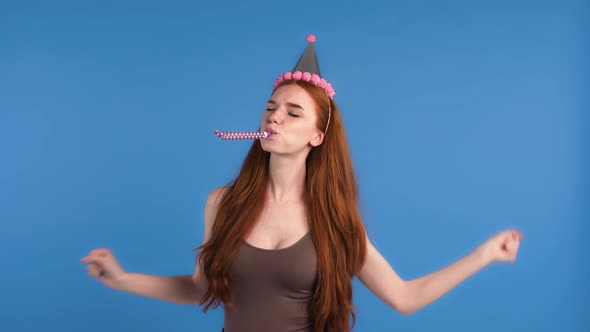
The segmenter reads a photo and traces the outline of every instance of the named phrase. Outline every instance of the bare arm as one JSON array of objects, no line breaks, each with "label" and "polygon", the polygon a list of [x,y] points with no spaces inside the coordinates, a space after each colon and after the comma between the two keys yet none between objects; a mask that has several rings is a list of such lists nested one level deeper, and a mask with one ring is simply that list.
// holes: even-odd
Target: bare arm
[{"label": "bare arm", "polygon": [[199,297],[197,287],[190,275],[170,276],[159,276],[128,272],[121,267],[109,248],[99,248],[91,251],[89,255],[81,259],[82,262],[88,264],[88,273],[105,285],[113,289],[134,294],[180,304],[197,304]]},{"label": "bare arm", "polygon": [[469,254],[446,267],[434,272],[413,280],[407,281],[402,280],[394,270],[367,239],[367,258],[364,266],[358,274],[358,278],[378,297],[394,309],[405,315],[409,315],[435,301],[465,280],[486,266],[494,261],[515,261],[520,239],[522,238],[522,234],[515,231],[504,231],[491,238]]},{"label": "bare arm", "polygon": [[200,295],[191,275],[167,276],[160,276],[136,273],[126,272],[121,278],[115,289],[126,292],[138,295],[152,298],[173,303],[193,305],[199,303]]},{"label": "bare arm", "polygon": [[406,282],[406,286],[408,295],[404,306],[405,314],[409,315],[435,301],[483,268],[491,263],[475,250],[464,257],[441,269],[416,279]]},{"label": "bare arm", "polygon": [[[150,275],[138,273],[127,272],[123,270],[110,250],[106,248],[91,250],[89,255],[80,260],[84,263],[88,263],[89,274],[97,279],[107,286],[121,291],[174,303],[183,304],[199,304],[202,297],[208,285],[206,279],[200,276],[203,269],[196,263],[194,275],[162,276]],[[209,240],[212,226],[215,216],[220,188],[210,192],[205,209],[205,229],[203,243]]]},{"label": "bare arm", "polygon": [[[199,304],[202,297],[208,286],[208,282],[202,273],[202,267],[197,262],[193,275],[185,275],[165,277],[133,273],[126,273],[121,281],[120,290],[165,301],[181,304]],[[223,189],[219,188],[214,190],[209,194],[205,208],[204,217],[204,222],[205,226],[203,244],[210,239],[212,226],[214,221],[220,196]]]}]

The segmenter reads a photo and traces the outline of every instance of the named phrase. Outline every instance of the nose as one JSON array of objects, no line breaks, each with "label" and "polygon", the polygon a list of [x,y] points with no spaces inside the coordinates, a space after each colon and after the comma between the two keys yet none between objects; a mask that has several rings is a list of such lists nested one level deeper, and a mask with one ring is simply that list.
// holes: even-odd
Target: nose
[{"label": "nose", "polygon": [[270,116],[269,114],[267,121],[270,123],[281,123],[283,120],[284,116],[283,112],[284,113],[280,108],[278,108],[270,112]]}]

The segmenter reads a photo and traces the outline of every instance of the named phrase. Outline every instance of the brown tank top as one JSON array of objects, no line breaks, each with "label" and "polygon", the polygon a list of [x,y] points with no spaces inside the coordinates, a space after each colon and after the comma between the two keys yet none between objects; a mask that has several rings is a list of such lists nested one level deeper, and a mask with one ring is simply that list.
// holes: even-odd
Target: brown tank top
[{"label": "brown tank top", "polygon": [[309,308],[317,280],[317,259],[315,247],[309,232],[292,246],[276,250],[257,248],[244,241],[229,271],[232,294],[235,306],[232,310],[224,309],[225,320],[224,325],[224,332],[285,332],[289,331],[308,332],[312,331]]}]

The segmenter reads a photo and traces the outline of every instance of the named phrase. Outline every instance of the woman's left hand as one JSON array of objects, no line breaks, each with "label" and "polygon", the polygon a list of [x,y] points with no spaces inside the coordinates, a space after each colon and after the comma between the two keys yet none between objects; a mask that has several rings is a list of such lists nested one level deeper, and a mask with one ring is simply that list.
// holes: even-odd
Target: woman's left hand
[{"label": "woman's left hand", "polygon": [[523,237],[523,233],[517,230],[511,229],[509,230],[502,231],[490,238],[475,249],[475,252],[479,254],[485,262],[491,263],[494,262],[506,262],[515,263],[520,243]]}]

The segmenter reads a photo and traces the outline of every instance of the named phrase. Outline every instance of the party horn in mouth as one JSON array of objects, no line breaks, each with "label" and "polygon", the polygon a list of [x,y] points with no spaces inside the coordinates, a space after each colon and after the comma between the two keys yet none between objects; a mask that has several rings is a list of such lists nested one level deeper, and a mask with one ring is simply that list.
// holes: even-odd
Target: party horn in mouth
[{"label": "party horn in mouth", "polygon": [[247,140],[260,139],[268,137],[272,135],[272,132],[268,131],[227,131],[223,132],[216,129],[214,132],[218,137],[224,140]]}]

